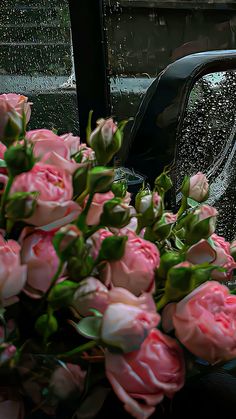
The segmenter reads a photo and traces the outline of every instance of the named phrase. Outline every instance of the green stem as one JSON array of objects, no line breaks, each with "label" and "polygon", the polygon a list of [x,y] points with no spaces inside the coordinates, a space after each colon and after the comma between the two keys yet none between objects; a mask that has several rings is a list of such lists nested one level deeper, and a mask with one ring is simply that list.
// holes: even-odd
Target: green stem
[{"label": "green stem", "polygon": [[80,353],[84,352],[94,347],[98,344],[98,342],[93,340],[94,341],[90,341],[68,352],[61,354],[57,355],[57,358],[68,358]]},{"label": "green stem", "polygon": [[77,223],[76,223],[80,230],[86,233],[87,233],[86,218],[91,205],[93,200],[94,194],[94,192],[90,193],[85,207],[81,214],[80,214],[78,218]]},{"label": "green stem", "polygon": [[56,272],[51,281],[51,284],[49,288],[45,294],[44,293],[43,300],[46,300],[52,289],[58,279],[59,278],[63,268],[64,264],[64,262],[60,261],[58,268]]},{"label": "green stem", "polygon": [[5,226],[5,208],[6,202],[8,198],[8,196],[14,180],[14,178],[11,174],[8,179],[8,181],[5,188],[3,195],[2,194],[1,207],[0,212],[1,224],[4,223],[4,228]]},{"label": "green stem", "polygon": [[165,296],[164,294],[163,296],[156,304],[157,310],[158,312],[161,311],[168,302],[168,301]]},{"label": "green stem", "polygon": [[178,212],[177,215],[178,220],[183,214],[186,211],[187,207],[187,197],[183,196],[181,204],[181,207],[180,207]]}]

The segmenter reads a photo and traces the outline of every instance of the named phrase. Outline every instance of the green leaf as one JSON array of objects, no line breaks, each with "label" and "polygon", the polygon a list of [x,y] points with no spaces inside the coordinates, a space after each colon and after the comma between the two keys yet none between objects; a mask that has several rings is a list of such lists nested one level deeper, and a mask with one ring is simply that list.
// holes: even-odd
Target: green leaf
[{"label": "green leaf", "polygon": [[199,206],[199,202],[196,201],[191,198],[187,198],[187,201],[188,205],[192,208],[196,208],[194,207]]},{"label": "green leaf", "polygon": [[175,244],[177,248],[177,249],[182,250],[184,248],[184,244],[176,235],[175,237]]},{"label": "green leaf", "polygon": [[100,335],[100,331],[102,322],[102,318],[101,317],[91,316],[92,317],[87,317],[81,320],[78,324],[74,324],[74,327],[76,327],[76,329],[82,336],[93,339],[99,339]]},{"label": "green leaf", "polygon": [[0,159],[0,167],[4,167],[3,168],[7,167],[5,160]]}]

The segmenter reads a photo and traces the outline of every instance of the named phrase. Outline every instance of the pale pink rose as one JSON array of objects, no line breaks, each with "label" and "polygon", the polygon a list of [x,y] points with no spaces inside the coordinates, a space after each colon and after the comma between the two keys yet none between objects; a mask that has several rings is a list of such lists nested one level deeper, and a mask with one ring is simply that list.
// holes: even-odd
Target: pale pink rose
[{"label": "pale pink rose", "polygon": [[162,200],[160,196],[159,196],[157,192],[152,193],[150,192],[138,199],[136,203],[136,208],[139,213],[144,214],[152,205],[153,207],[154,215],[155,217],[158,213],[161,205]]},{"label": "pale pink rose", "polygon": [[[153,292],[154,286],[155,269],[159,267],[160,261],[160,256],[157,247],[152,243],[141,238],[131,231],[127,231],[128,239],[125,246],[125,251],[123,257],[118,261],[107,261],[106,265],[101,273],[101,278],[107,287],[113,286],[126,288],[135,295],[138,296],[144,292]],[[111,234],[105,230],[100,229],[93,237],[94,247],[95,252],[99,249],[103,240]]]},{"label": "pale pink rose", "polygon": [[201,221],[206,219],[210,219],[209,222],[209,235],[211,235],[214,233],[216,226],[216,218],[218,214],[218,212],[215,208],[208,205],[201,205],[195,212],[194,214],[198,216],[198,220]]},{"label": "pale pink rose", "polygon": [[191,198],[198,202],[201,202],[206,200],[208,195],[209,187],[208,181],[206,177],[202,172],[198,172],[198,173],[190,178],[189,191],[189,198]]},{"label": "pale pink rose", "polygon": [[20,397],[16,391],[12,388],[6,387],[0,387],[0,418],[3,419],[23,419],[25,418],[24,407],[23,403]]},{"label": "pale pink rose", "polygon": [[170,212],[166,212],[163,214],[165,219],[166,224],[171,224],[176,222],[177,218],[177,214],[174,214]]},{"label": "pale pink rose", "polygon": [[12,240],[5,241],[0,234],[0,292],[3,305],[6,306],[15,302],[18,301],[17,295],[21,292],[25,284],[27,276],[27,269],[26,265],[22,265],[20,259],[20,245],[16,241]]},{"label": "pale pink rose", "polygon": [[21,118],[24,112],[25,114],[27,124],[28,123],[31,113],[30,103],[28,103],[28,98],[22,95],[14,94],[15,93],[10,93],[8,94],[4,94],[0,95],[0,139],[3,139],[4,135],[5,128],[10,117],[12,115],[16,113],[17,113]]},{"label": "pale pink rose", "polygon": [[142,344],[139,350],[123,355],[111,353],[106,350],[105,357],[105,364],[106,374],[114,391],[118,397],[124,404],[125,410],[136,419],[147,419],[155,412],[155,406],[163,400],[164,396],[171,397],[183,387],[185,371],[182,351],[174,339],[162,334],[159,330],[153,328]]},{"label": "pale pink rose", "polygon": [[[114,194],[110,191],[106,193],[97,193],[94,195],[92,203],[89,209],[88,214],[86,219],[86,223],[89,225],[97,225],[99,224],[101,215],[103,211],[103,207],[106,202],[111,199],[114,198]],[[86,205],[87,200],[86,198],[85,203]]]},{"label": "pale pink rose", "polygon": [[213,364],[235,358],[236,354],[236,296],[230,294],[229,289],[215,281],[208,281],[196,289],[176,304],[175,312],[173,316],[173,320],[176,336],[185,347],[195,355]]},{"label": "pale pink rose", "polygon": [[77,311],[80,315],[85,316],[91,315],[93,313],[89,309],[95,309],[103,313],[106,308],[108,304],[108,290],[106,286],[102,282],[97,279],[92,277],[88,277],[80,283],[80,286],[75,292],[71,306]]},{"label": "pale pink rose", "polygon": [[87,144],[83,143],[78,147],[78,153],[80,153],[81,157],[80,162],[83,163],[88,162],[86,161],[91,161],[95,160],[95,153],[93,149],[87,146]]},{"label": "pale pink rose", "polygon": [[22,241],[21,259],[24,264],[27,265],[27,283],[24,291],[30,296],[34,298],[39,298],[47,291],[51,284],[51,281],[57,270],[59,265],[59,259],[52,243],[53,234],[38,230],[36,230],[31,234],[26,236]]},{"label": "pale pink rose", "polygon": [[213,248],[207,240],[202,240],[190,248],[187,253],[187,260],[194,264],[198,264],[207,263],[221,267],[226,269],[225,273],[217,270],[213,270],[211,274],[212,279],[223,281],[225,280],[228,281],[232,278],[233,271],[236,267],[236,263],[230,253],[230,243],[226,242],[224,238],[213,234],[211,238],[213,242]]},{"label": "pale pink rose", "polygon": [[72,136],[74,135],[71,133],[67,133],[65,134],[60,136],[60,137],[63,141],[65,145],[66,145],[70,152],[70,156],[71,156],[78,152],[80,148],[80,137],[76,136]]},{"label": "pale pink rose", "polygon": [[160,315],[156,312],[144,310],[136,305],[130,304],[127,300],[122,302],[114,302],[108,305],[108,306],[104,313],[101,328],[101,338],[104,343],[110,346],[118,348],[124,352],[130,352],[138,349],[147,336],[150,330],[157,326],[160,320]]},{"label": "pale pink rose", "polygon": [[95,139],[95,142],[99,132],[103,140],[104,145],[108,147],[112,142],[113,138],[113,136],[117,130],[117,126],[115,122],[114,122],[112,118],[108,118],[110,119],[99,119],[97,122],[97,126],[95,130],[91,133],[89,140],[89,144],[93,147]]},{"label": "pale pink rose", "polygon": [[109,291],[108,296],[108,305],[110,304],[121,303],[131,306],[133,306],[145,311],[152,312],[156,313],[156,306],[152,296],[150,293],[144,293],[137,297],[126,289],[121,287],[114,287]]},{"label": "pale pink rose", "polygon": [[79,205],[72,201],[73,188],[72,187],[72,178],[68,172],[58,167],[41,163],[36,163],[32,170],[26,173],[23,173],[16,177],[10,192],[29,192],[38,191],[39,195],[37,202],[36,209],[33,215],[25,220],[30,224],[37,226],[43,226],[59,220],[65,221],[64,224],[69,223],[77,217],[80,211]]},{"label": "pale pink rose", "polygon": [[46,129],[40,129],[27,132],[26,136],[27,140],[33,144],[34,148],[34,153],[35,157],[39,158],[41,162],[60,167],[72,174],[80,166],[71,159],[71,148],[73,148],[72,137],[74,142],[78,142],[79,141],[78,137],[74,137],[70,134],[66,134],[65,136],[60,136],[56,135],[53,131]]},{"label": "pale pink rose", "polygon": [[83,392],[86,374],[86,371],[83,371],[80,366],[75,364],[67,363],[62,366],[57,368],[54,372],[51,378],[50,382],[50,386],[52,390],[54,395],[58,398],[62,400],[66,399],[73,394],[79,395]]}]

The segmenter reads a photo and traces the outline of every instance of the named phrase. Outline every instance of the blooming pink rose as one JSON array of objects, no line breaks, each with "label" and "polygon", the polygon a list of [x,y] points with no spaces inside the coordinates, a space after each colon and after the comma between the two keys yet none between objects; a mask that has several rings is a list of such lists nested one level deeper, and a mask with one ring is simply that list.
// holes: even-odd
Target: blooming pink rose
[{"label": "blooming pink rose", "polygon": [[[128,240],[125,246],[125,251],[123,257],[118,261],[107,261],[106,265],[101,273],[101,278],[107,287],[112,286],[126,288],[135,295],[138,296],[143,292],[152,292],[154,289],[154,283],[155,269],[159,267],[160,261],[160,256],[157,247],[152,243],[141,238],[131,231],[127,231]],[[97,252],[100,247],[103,240],[111,234],[110,232],[100,229],[93,237],[95,256],[96,257]]]},{"label": "blooming pink rose", "polygon": [[209,185],[206,177],[203,173],[199,172],[198,173],[190,178],[189,191],[189,197],[193,199],[198,202],[201,202],[206,200],[208,196]]},{"label": "blooming pink rose", "polygon": [[60,136],[60,137],[63,141],[65,145],[66,145],[70,152],[70,156],[71,156],[78,152],[80,148],[80,137],[76,136],[72,136],[74,135],[71,133],[67,133],[65,134]]},{"label": "blooming pink rose", "polygon": [[114,198],[114,194],[110,191],[106,193],[97,193],[95,194],[87,216],[86,221],[88,225],[95,225],[99,224],[100,218],[103,211],[103,207],[106,202],[111,199]]},{"label": "blooming pink rose", "polygon": [[207,219],[209,219],[209,236],[213,234],[215,230],[216,226],[216,218],[218,214],[218,212],[215,208],[208,205],[202,205],[195,211],[195,215],[199,216],[198,217],[198,220],[201,221]]},{"label": "blooming pink rose", "polygon": [[35,157],[40,158],[41,162],[58,166],[66,170],[71,174],[80,166],[71,160],[71,152],[73,149],[73,147],[78,147],[73,142],[77,144],[79,141],[79,137],[74,137],[70,134],[65,134],[64,136],[60,136],[56,135],[53,131],[46,129],[40,129],[27,132],[26,136],[27,140],[31,142],[34,146],[34,153]]},{"label": "blooming pink rose", "polygon": [[26,281],[27,273],[27,269],[26,265],[22,265],[20,259],[20,246],[17,242],[13,240],[5,241],[0,234],[0,284],[1,296],[2,302],[4,306],[11,304],[17,301],[16,295],[20,293],[24,286]]},{"label": "blooming pink rose", "polygon": [[230,280],[232,277],[233,271],[236,267],[236,263],[230,253],[230,243],[226,242],[224,238],[213,234],[211,238],[213,242],[213,248],[207,240],[202,240],[190,248],[187,253],[187,258],[191,263],[196,264],[209,263],[226,269],[226,272],[221,272],[217,270],[213,270],[211,274],[212,279],[219,280]]},{"label": "blooming pink rose", "polygon": [[231,295],[228,288],[214,281],[208,281],[196,289],[175,305],[175,311],[173,315],[173,320],[176,336],[185,347],[195,355],[213,364],[218,362],[235,358],[236,354],[236,296]]},{"label": "blooming pink rose", "polygon": [[[154,413],[156,405],[161,402],[164,396],[171,397],[184,386],[184,360],[181,348],[178,345],[174,339],[162,334],[158,329],[153,329],[149,334],[142,344],[139,350],[123,355],[111,353],[106,350],[105,357],[105,364],[106,374],[111,384],[114,391],[118,397],[124,404],[126,411],[137,419],[147,419]],[[142,399],[142,403],[138,402]]]},{"label": "blooming pink rose", "polygon": [[27,277],[27,283],[24,291],[33,298],[39,298],[47,291],[51,284],[51,281],[57,270],[59,265],[59,259],[52,243],[53,235],[54,234],[38,230],[35,230],[33,233],[25,237],[22,242],[21,258],[23,263],[27,265],[28,270]]},{"label": "blooming pink rose", "polygon": [[20,397],[15,391],[10,388],[4,387],[0,387],[0,418],[3,419],[24,419],[25,417],[24,410],[24,406],[22,401]]},{"label": "blooming pink rose", "polygon": [[36,163],[31,171],[21,174],[15,178],[11,191],[12,193],[17,192],[29,192],[38,191],[39,195],[37,202],[36,209],[33,215],[25,220],[30,224],[37,226],[43,226],[59,220],[61,221],[62,225],[68,223],[76,218],[80,211],[79,205],[72,201],[73,188],[72,190],[72,179],[68,172],[58,167],[51,165],[40,163]]},{"label": "blooming pink rose", "polygon": [[[101,338],[103,342],[110,346],[116,347],[120,349],[124,352],[130,352],[138,349],[147,336],[150,330],[157,326],[160,320],[160,315],[153,311],[144,310],[136,304],[129,304],[126,297],[126,301],[125,299],[121,302],[113,302],[109,304],[103,316],[101,331]],[[131,296],[130,300],[133,302]]]},{"label": "blooming pink rose", "polygon": [[102,282],[95,278],[90,277],[80,282],[80,286],[75,292],[71,306],[82,316],[87,316],[92,314],[90,308],[95,309],[103,313],[107,306],[108,302],[108,290],[106,286]]},{"label": "blooming pink rose", "polygon": [[74,393],[78,395],[81,394],[84,388],[85,379],[86,375],[86,371],[83,371],[79,365],[75,365],[70,363],[67,363],[62,366],[57,368],[54,372],[52,376],[50,381],[50,385],[53,391],[54,395],[58,398],[62,400],[66,399]]},{"label": "blooming pink rose", "polygon": [[31,113],[30,103],[28,103],[28,98],[22,95],[14,94],[15,93],[11,93],[7,94],[4,94],[0,95],[0,139],[3,139],[4,135],[5,128],[11,115],[14,115],[16,112],[21,118],[24,112],[26,117],[26,122],[28,123]]}]

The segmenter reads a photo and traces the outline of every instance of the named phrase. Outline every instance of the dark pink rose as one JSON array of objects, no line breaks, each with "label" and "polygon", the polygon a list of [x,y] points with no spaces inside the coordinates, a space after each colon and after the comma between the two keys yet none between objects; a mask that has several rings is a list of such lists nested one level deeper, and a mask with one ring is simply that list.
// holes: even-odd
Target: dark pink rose
[{"label": "dark pink rose", "polygon": [[236,296],[230,294],[229,289],[215,281],[208,281],[196,289],[176,304],[172,312],[175,331],[177,337],[184,346],[195,355],[213,364],[235,358],[236,354]]},{"label": "dark pink rose", "polygon": [[116,354],[106,351],[105,356],[105,367],[107,377],[111,384],[114,391],[118,397],[124,404],[125,410],[130,414],[137,419],[147,419],[155,412],[155,406],[161,402],[164,396],[171,397],[183,387],[185,371],[184,364],[184,359],[181,348],[178,345],[175,340],[163,334],[158,329],[153,329],[149,334],[142,344],[139,350],[126,354]]}]

